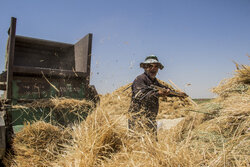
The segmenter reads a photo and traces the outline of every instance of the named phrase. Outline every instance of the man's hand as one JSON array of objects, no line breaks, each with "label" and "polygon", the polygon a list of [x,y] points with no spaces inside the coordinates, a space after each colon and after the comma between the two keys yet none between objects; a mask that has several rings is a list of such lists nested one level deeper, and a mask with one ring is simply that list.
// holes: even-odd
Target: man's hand
[{"label": "man's hand", "polygon": [[188,97],[188,95],[184,92],[176,92],[169,89],[163,89],[165,88],[158,90],[158,92],[159,96],[164,97],[162,96],[175,95],[181,97]]},{"label": "man's hand", "polygon": [[158,91],[159,96],[165,96],[170,95],[170,89],[164,89],[164,88]]},{"label": "man's hand", "polygon": [[155,88],[159,90],[158,91],[159,96],[164,97],[164,96],[173,95],[181,97],[188,97],[188,95],[184,92],[177,91],[177,92],[172,90],[168,88],[164,88],[157,86],[154,85]]}]

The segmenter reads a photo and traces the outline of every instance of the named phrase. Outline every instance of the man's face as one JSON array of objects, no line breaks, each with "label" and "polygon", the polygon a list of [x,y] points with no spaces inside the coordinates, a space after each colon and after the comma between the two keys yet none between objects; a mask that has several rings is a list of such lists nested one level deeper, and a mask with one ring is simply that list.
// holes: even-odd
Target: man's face
[{"label": "man's face", "polygon": [[146,73],[152,78],[155,78],[158,72],[159,66],[160,65],[156,63],[153,63],[149,64],[144,68]]}]

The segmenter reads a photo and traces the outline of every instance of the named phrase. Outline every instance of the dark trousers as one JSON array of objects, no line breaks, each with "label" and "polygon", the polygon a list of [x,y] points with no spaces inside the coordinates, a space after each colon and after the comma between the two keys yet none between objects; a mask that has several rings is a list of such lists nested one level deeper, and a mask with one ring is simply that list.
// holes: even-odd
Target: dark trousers
[{"label": "dark trousers", "polygon": [[145,106],[144,104],[132,101],[129,109],[129,113],[130,115],[128,121],[128,128],[136,133],[148,133],[154,136],[156,139],[157,141],[157,125],[156,118],[158,109],[157,105],[156,107],[148,105]]}]

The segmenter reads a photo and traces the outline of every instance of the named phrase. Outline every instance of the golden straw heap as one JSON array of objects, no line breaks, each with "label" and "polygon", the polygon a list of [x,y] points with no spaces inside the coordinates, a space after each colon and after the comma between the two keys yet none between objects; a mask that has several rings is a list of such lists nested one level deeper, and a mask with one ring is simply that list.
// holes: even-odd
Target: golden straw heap
[{"label": "golden straw heap", "polygon": [[[220,83],[218,87],[214,88],[213,92],[217,93],[218,97],[206,103],[201,104],[196,107],[192,107],[191,103],[186,99],[166,98],[160,98],[161,102],[159,118],[176,118],[183,117],[183,120],[176,126],[170,129],[160,129],[158,135],[160,141],[156,142],[146,135],[140,136],[140,134],[133,136],[128,131],[126,126],[127,114],[131,93],[131,89],[126,89],[129,85],[124,86],[111,93],[102,96],[100,105],[80,124],[75,124],[73,127],[64,129],[42,122],[37,122],[33,124],[29,124],[20,132],[14,137],[13,144],[14,152],[8,154],[5,158],[5,163],[9,166],[60,166],[87,167],[94,166],[111,167],[144,166],[148,167],[157,166],[215,166],[219,167],[226,166],[249,166],[250,154],[250,128],[250,67],[247,65],[238,65],[235,76]],[[190,107],[190,111],[185,109]]]}]

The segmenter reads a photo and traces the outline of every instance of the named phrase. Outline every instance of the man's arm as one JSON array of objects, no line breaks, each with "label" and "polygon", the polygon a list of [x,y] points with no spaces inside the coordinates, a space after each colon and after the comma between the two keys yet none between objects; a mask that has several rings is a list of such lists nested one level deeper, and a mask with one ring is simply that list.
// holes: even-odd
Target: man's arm
[{"label": "man's arm", "polygon": [[159,97],[160,96],[172,96],[187,97],[188,95],[186,93],[182,92],[177,92],[169,88],[164,86],[163,84],[161,88],[161,86],[153,85],[151,86],[158,90]]},{"label": "man's arm", "polygon": [[133,98],[138,100],[142,100],[149,99],[153,97],[157,97],[158,95],[158,90],[155,89],[147,85],[147,83],[146,79],[141,76],[140,76],[138,77],[137,77],[134,81],[132,85],[132,88],[134,96]]}]

